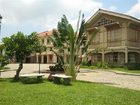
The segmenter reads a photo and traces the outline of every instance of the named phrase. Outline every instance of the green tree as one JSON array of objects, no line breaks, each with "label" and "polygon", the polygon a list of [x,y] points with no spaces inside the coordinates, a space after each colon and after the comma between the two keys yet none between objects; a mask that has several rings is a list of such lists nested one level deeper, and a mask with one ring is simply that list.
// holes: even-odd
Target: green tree
[{"label": "green tree", "polygon": [[31,35],[23,35],[25,34],[21,32],[17,32],[17,33],[9,37],[3,38],[3,40],[2,40],[4,44],[6,53],[7,56],[12,59],[14,58],[19,62],[19,66],[16,72],[15,79],[18,80],[19,80],[19,74],[23,67],[23,61],[25,58],[25,57],[30,55],[31,53],[36,51],[36,46],[38,46],[39,42],[37,35],[37,33],[35,32],[31,33]]},{"label": "green tree", "polygon": [[[66,72],[66,74],[72,76],[73,80],[76,80],[77,72],[79,68],[80,62],[78,62],[80,57],[82,57],[82,55],[86,55],[87,53],[88,46],[93,39],[96,34],[99,31],[97,30],[91,35],[90,39],[88,39],[85,33],[85,21],[84,16],[83,14],[82,17],[80,12],[77,24],[77,28],[75,32],[72,26],[68,21],[65,15],[62,17],[60,22],[58,22],[58,26],[56,31],[55,29],[53,32],[53,37],[52,35],[51,39],[54,45],[54,48],[59,49],[56,51],[57,50],[53,50],[58,57],[61,58],[61,56],[66,54],[65,51],[67,52],[67,60],[63,59],[65,65],[64,65]],[[60,52],[61,50],[61,54]]]}]

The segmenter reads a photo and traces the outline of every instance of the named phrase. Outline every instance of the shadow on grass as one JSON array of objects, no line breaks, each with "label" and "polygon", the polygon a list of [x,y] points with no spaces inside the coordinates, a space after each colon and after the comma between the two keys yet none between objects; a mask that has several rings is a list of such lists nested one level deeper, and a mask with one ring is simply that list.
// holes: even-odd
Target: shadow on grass
[{"label": "shadow on grass", "polygon": [[0,78],[0,82],[17,82],[19,81],[15,81],[14,78]]},{"label": "shadow on grass", "polygon": [[40,80],[34,79],[29,79],[23,80],[19,79],[21,80],[16,80],[13,78],[0,78],[0,82],[5,82],[14,83],[27,84],[38,84],[46,82],[43,80],[45,79]]},{"label": "shadow on grass", "polygon": [[8,80],[4,78],[0,78],[0,82],[4,82]]},{"label": "shadow on grass", "polygon": [[93,82],[80,80],[77,80],[77,82],[85,83],[96,84],[102,84],[113,85],[117,85],[119,84],[107,82]]}]

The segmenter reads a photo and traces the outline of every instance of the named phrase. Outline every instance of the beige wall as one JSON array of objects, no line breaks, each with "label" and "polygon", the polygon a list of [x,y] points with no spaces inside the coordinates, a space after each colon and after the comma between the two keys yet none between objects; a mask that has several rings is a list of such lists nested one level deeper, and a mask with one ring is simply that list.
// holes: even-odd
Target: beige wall
[{"label": "beige wall", "polygon": [[[137,29],[130,28],[132,27],[131,21],[127,21],[122,23],[121,23],[108,26],[100,26],[98,27],[99,29],[100,30],[91,43],[89,47],[89,49],[102,49],[102,48],[104,49],[110,47],[117,47],[122,46],[135,47],[140,48],[140,29],[137,25],[137,28],[135,24],[135,28]],[[87,30],[86,34],[87,32],[89,35],[89,39],[90,37],[95,30],[90,27],[86,28],[91,30]]]}]

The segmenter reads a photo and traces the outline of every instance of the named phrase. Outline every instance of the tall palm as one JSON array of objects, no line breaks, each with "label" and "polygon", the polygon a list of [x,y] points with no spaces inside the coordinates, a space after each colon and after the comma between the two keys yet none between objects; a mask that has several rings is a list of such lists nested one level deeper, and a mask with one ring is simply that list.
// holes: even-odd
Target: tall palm
[{"label": "tall palm", "polygon": [[[72,79],[75,80],[76,80],[77,72],[79,68],[77,66],[81,65],[80,64],[80,62],[78,63],[79,56],[80,58],[82,55],[87,53],[87,49],[90,42],[91,42],[98,31],[98,30],[94,32],[92,36],[89,41],[86,36],[85,33],[85,23],[84,16],[83,14],[82,17],[80,12],[77,24],[77,28],[75,32],[71,24],[69,24],[65,15],[64,14],[61,20],[62,21],[58,23],[58,30],[54,32],[53,36],[51,38],[54,45],[54,48],[58,49],[58,51],[63,50],[63,54],[66,50],[67,52],[67,57],[68,55],[67,59],[69,60],[64,60],[64,64],[67,64],[63,66],[67,67],[66,68],[66,74],[72,76]],[[57,52],[54,53],[57,53],[57,56],[61,55]]]}]

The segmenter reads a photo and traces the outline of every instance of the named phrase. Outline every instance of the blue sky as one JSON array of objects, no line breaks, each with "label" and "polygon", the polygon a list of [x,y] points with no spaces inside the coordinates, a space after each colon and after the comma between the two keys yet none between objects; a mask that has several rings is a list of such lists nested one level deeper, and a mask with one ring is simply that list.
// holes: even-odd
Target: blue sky
[{"label": "blue sky", "polygon": [[100,8],[117,12],[128,14],[137,18],[140,18],[140,0],[0,0],[0,13],[3,17],[2,22],[1,38],[12,35],[18,31],[21,31],[25,33],[25,34],[29,34],[34,31],[39,32],[50,30],[57,27],[57,22],[58,22],[63,14],[65,14],[72,25],[75,26],[77,21],[78,13],[81,9],[84,14],[86,19],[90,18],[99,8]]}]

